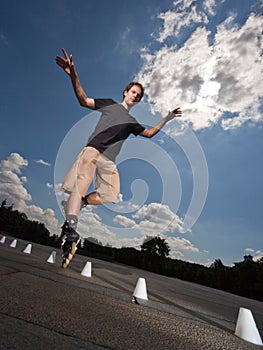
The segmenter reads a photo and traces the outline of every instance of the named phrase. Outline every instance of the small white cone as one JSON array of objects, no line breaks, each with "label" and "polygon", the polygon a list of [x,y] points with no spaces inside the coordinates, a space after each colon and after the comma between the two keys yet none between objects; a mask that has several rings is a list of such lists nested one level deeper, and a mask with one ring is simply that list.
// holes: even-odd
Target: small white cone
[{"label": "small white cone", "polygon": [[146,282],[144,278],[139,278],[136,285],[133,295],[133,297],[145,300],[148,300],[147,293]]},{"label": "small white cone", "polygon": [[23,252],[27,254],[31,254],[32,248],[32,244],[28,244],[24,250]]},{"label": "small white cone", "polygon": [[258,330],[251,311],[249,309],[241,308],[240,307],[236,326],[235,335],[245,340],[254,344],[263,346],[263,344]]},{"label": "small white cone", "polygon": [[92,266],[91,262],[86,262],[86,263],[81,273],[81,275],[88,277],[91,277],[92,273],[91,274]]},{"label": "small white cone", "polygon": [[3,236],[0,241],[1,244],[4,244],[6,239],[6,238],[7,237]]},{"label": "small white cone", "polygon": [[49,257],[47,261],[47,262],[52,263],[54,264],[56,260],[56,251],[52,251],[52,252]]},{"label": "small white cone", "polygon": [[17,242],[17,240],[15,239],[11,242],[10,247],[15,248],[16,248]]}]

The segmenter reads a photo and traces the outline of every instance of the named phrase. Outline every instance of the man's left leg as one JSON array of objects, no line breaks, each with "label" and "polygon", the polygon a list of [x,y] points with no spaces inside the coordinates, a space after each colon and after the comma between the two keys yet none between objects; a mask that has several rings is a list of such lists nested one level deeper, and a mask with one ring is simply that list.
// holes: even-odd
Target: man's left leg
[{"label": "man's left leg", "polygon": [[114,162],[105,157],[101,155],[97,162],[96,175],[96,192],[90,193],[82,198],[82,207],[88,205],[98,205],[106,203],[115,203],[119,200],[120,188],[120,180],[118,171]]}]

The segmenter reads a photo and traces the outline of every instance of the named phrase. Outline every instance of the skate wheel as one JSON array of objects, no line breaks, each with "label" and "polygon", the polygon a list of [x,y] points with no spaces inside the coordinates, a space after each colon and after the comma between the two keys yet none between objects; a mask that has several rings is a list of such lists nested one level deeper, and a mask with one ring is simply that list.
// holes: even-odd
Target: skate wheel
[{"label": "skate wheel", "polygon": [[77,249],[77,244],[76,242],[72,242],[70,250],[68,252],[67,256],[64,256],[64,258],[62,262],[62,268],[67,268],[68,265],[72,259]]}]

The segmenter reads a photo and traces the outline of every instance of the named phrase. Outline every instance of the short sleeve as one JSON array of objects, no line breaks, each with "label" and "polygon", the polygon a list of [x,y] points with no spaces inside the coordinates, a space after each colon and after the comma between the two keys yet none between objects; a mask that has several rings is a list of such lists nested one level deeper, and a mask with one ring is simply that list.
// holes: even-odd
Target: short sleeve
[{"label": "short sleeve", "polygon": [[105,107],[116,104],[117,102],[110,98],[97,98],[99,99],[94,99],[95,103],[95,110],[98,110],[104,107]]},{"label": "short sleeve", "polygon": [[133,133],[136,137],[137,136],[142,132],[145,130],[145,126],[144,128],[141,124],[137,123],[135,123],[133,126],[132,135]]}]

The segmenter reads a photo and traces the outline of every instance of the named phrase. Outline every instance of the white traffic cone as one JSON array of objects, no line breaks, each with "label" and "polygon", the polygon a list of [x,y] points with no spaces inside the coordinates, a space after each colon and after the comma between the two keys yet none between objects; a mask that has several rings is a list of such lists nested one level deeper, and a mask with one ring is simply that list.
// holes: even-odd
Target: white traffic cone
[{"label": "white traffic cone", "polygon": [[6,237],[4,236],[3,236],[0,241],[1,244],[4,244],[5,242]]},{"label": "white traffic cone", "polygon": [[81,275],[88,277],[91,277],[92,276],[91,269],[92,271],[92,266],[91,262],[86,262],[86,263],[81,273]]},{"label": "white traffic cone", "polygon": [[240,307],[237,322],[235,331],[235,335],[245,340],[254,344],[263,346],[263,344],[258,330],[251,311],[247,309]]},{"label": "white traffic cone", "polygon": [[136,302],[136,298],[142,299],[144,300],[148,300],[147,293],[146,282],[144,278],[139,278],[136,285],[133,295],[133,299],[134,297]]},{"label": "white traffic cone", "polygon": [[16,248],[17,243],[17,239],[15,239],[11,242],[10,247],[15,248]]},{"label": "white traffic cone", "polygon": [[52,251],[47,261],[47,262],[52,263],[54,264],[56,260],[56,251]]},{"label": "white traffic cone", "polygon": [[24,250],[23,252],[27,254],[31,254],[32,248],[32,244],[28,244]]}]

